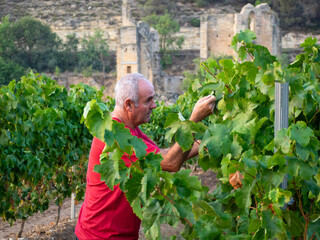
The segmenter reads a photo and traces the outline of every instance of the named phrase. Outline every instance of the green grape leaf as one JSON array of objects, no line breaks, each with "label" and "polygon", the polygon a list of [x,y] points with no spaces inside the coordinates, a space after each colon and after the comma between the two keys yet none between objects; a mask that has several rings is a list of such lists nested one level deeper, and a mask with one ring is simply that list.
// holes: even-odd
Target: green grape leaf
[{"label": "green grape leaf", "polygon": [[183,151],[187,151],[187,150],[191,149],[194,142],[192,132],[192,127],[191,129],[190,125],[182,124],[177,130],[175,137],[176,142],[179,144]]},{"label": "green grape leaf", "polygon": [[232,155],[234,159],[238,159],[240,156],[243,149],[239,143],[236,137],[234,137],[233,142],[231,144],[230,150]]},{"label": "green grape leaf", "polygon": [[163,159],[163,158],[161,154],[156,154],[152,152],[148,154],[147,154],[145,158],[145,162],[149,168],[150,166],[154,171],[159,172],[161,171],[161,166],[160,164]]},{"label": "green grape leaf", "polygon": [[177,124],[175,123],[180,122],[179,118],[177,113],[171,113],[167,116],[164,126],[164,128],[167,128],[173,124]]},{"label": "green grape leaf", "polygon": [[142,182],[143,174],[138,172],[132,172],[131,175],[131,177],[125,182],[124,187],[126,191],[125,194],[128,201],[128,202],[132,204],[134,200],[138,197],[141,191],[142,187]]},{"label": "green grape leaf", "polygon": [[142,195],[141,195],[145,201],[150,197],[151,192],[155,190],[155,187],[159,181],[159,177],[157,175],[152,169],[148,168],[147,167],[144,171],[144,175],[142,179]]},{"label": "green grape leaf", "polygon": [[309,149],[307,147],[303,147],[299,144],[297,142],[296,148],[297,154],[302,160],[307,161],[310,155]]},{"label": "green grape leaf", "polygon": [[317,43],[317,39],[313,37],[310,37],[306,38],[304,42],[299,46],[301,47],[310,47],[316,44]]},{"label": "green grape leaf", "polygon": [[175,207],[175,206],[170,203],[172,202],[167,202],[163,208],[162,214],[160,218],[160,223],[163,223],[168,224],[174,227],[177,227],[179,223],[180,222],[176,221],[179,216],[179,212],[178,211]]},{"label": "green grape leaf", "polygon": [[291,141],[289,136],[289,132],[288,129],[282,128],[284,129],[280,129],[277,133],[274,141],[275,145],[276,148],[282,150],[280,151],[286,154],[290,151]]},{"label": "green grape leaf", "polygon": [[221,167],[222,173],[224,177],[229,177],[228,167],[231,159],[231,154],[229,154],[224,158],[222,159],[221,163]]},{"label": "green grape leaf", "polygon": [[154,224],[152,225],[148,231],[146,231],[146,237],[149,239],[161,240],[161,234],[160,227],[158,223],[159,222],[154,222]]},{"label": "green grape leaf", "polygon": [[146,155],[146,149],[147,147],[143,140],[134,136],[133,137],[132,139],[128,139],[128,144],[132,145],[135,151],[135,156],[136,154],[137,158],[140,158]]},{"label": "green grape leaf", "polygon": [[202,191],[202,188],[201,183],[196,176],[190,176],[190,174],[191,170],[183,169],[185,170],[179,170],[181,171],[175,173],[174,176],[173,182],[176,187],[178,195],[182,198],[186,198],[193,197],[193,191]]},{"label": "green grape leaf", "polygon": [[119,145],[120,149],[125,150],[127,146],[131,145],[129,141],[133,139],[133,137],[131,134],[129,129],[127,128],[125,128],[125,124],[117,122],[118,121],[113,120],[113,124],[112,126],[115,139]]},{"label": "green grape leaf", "polygon": [[285,239],[281,236],[284,232],[285,234],[285,229],[283,223],[280,218],[275,215],[268,209],[267,211],[263,211],[262,214],[262,227],[266,229],[267,231],[267,235],[268,239],[275,237],[279,238],[280,239]]},{"label": "green grape leaf", "polygon": [[295,124],[293,124],[290,126],[291,134],[291,138],[292,140],[296,140],[297,142],[298,143],[304,147],[309,143],[310,139],[310,137],[314,136],[313,130],[307,126],[305,122],[300,121]]},{"label": "green grape leaf", "polygon": [[181,122],[178,117],[177,114],[171,114],[169,118],[166,122],[165,125],[166,128],[172,128],[166,133],[165,138],[169,141],[175,134],[175,142],[177,142],[180,146],[184,152],[191,149],[194,142],[193,132],[198,131],[204,131],[204,126],[199,123],[195,123],[191,121],[187,120]]},{"label": "green grape leaf", "polygon": [[215,225],[214,220],[211,216],[204,215],[199,219],[200,220],[196,222],[195,229],[197,233],[197,236],[201,239],[208,239],[206,240],[213,239],[217,239],[221,232]]},{"label": "green grape leaf", "polygon": [[245,29],[244,31],[240,30],[240,32],[236,34],[235,38],[240,42],[242,42],[242,41],[246,44],[251,44],[254,39],[256,39],[256,36],[254,32],[249,30],[250,29]]},{"label": "green grape leaf", "polygon": [[248,231],[249,235],[251,233],[255,233],[261,226],[262,221],[259,219],[255,219],[251,220],[249,226]]},{"label": "green grape leaf", "polygon": [[285,211],[284,214],[284,218],[287,224],[287,226],[286,227],[292,237],[298,237],[302,236],[304,230],[303,226],[304,226],[303,222],[300,217],[298,213],[299,212],[289,211]]},{"label": "green grape leaf", "polygon": [[253,183],[249,185],[244,185],[240,188],[237,189],[234,194],[235,194],[236,200],[237,205],[242,209],[242,211],[248,212],[251,204],[251,192],[254,185]]},{"label": "green grape leaf", "polygon": [[121,158],[123,154],[121,150],[117,148],[115,148],[112,152],[108,153],[107,152],[107,147],[103,152],[100,158],[100,165],[95,165],[94,167],[94,171],[101,174],[101,181],[105,181],[105,182],[110,189],[113,190],[114,185],[116,185],[117,181],[121,178],[118,170],[124,168],[124,163],[122,159]]},{"label": "green grape leaf", "polygon": [[284,156],[281,154],[277,153],[273,155],[268,161],[267,165],[269,169],[273,168],[275,166],[280,166],[280,167],[285,165],[286,164],[286,160]]},{"label": "green grape leaf", "polygon": [[103,164],[97,165],[94,166],[94,172],[100,173],[101,175],[100,181],[105,181],[105,182],[110,189],[112,190],[114,189],[116,174],[115,168],[113,163],[111,162],[113,161],[107,161]]},{"label": "green grape leaf", "polygon": [[156,199],[154,199],[149,202],[149,203],[143,210],[143,217],[142,226],[145,233],[155,224],[156,224],[157,219],[159,219],[160,218],[161,210],[160,204],[158,200]]},{"label": "green grape leaf", "polygon": [[267,69],[268,65],[274,63],[272,62],[276,61],[276,57],[271,55],[269,51],[266,47],[257,45],[256,44],[253,55],[254,57],[254,64],[256,67],[260,67],[263,69]]},{"label": "green grape leaf", "polygon": [[300,168],[299,162],[297,158],[295,157],[286,157],[287,161],[288,165],[287,163],[288,174],[292,176],[298,176],[298,175]]},{"label": "green grape leaf", "polygon": [[214,209],[205,201],[201,200],[200,201],[194,202],[192,205],[192,211],[194,215],[195,219],[195,220],[199,220],[200,217],[204,215],[216,216]]},{"label": "green grape leaf", "polygon": [[10,139],[9,138],[7,134],[7,131],[5,129],[1,129],[0,136],[0,145],[4,145],[3,146],[7,145]]},{"label": "green grape leaf", "polygon": [[95,136],[102,141],[104,141],[104,132],[106,128],[106,127],[109,123],[110,125],[111,117],[108,112],[107,113],[108,109],[105,105],[99,103],[94,99],[89,102],[85,106],[83,115],[82,122],[84,122],[86,126],[89,130],[92,135]]},{"label": "green grape leaf", "polygon": [[135,198],[133,201],[132,203],[131,201],[131,206],[133,210],[134,213],[141,219],[143,218],[143,214],[141,206],[142,206],[141,202],[139,198]]},{"label": "green grape leaf", "polygon": [[300,168],[300,172],[299,176],[300,175],[302,179],[306,180],[310,180],[311,177],[315,174],[315,170],[311,166],[310,167],[308,163],[300,162],[299,161]]}]

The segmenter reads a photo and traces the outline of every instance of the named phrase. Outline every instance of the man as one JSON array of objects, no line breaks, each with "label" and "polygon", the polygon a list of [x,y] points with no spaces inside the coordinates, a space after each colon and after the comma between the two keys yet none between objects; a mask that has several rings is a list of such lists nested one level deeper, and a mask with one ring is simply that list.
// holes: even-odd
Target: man
[{"label": "man", "polygon": [[[80,211],[75,233],[80,240],[95,239],[138,239],[140,224],[140,219],[133,213],[132,209],[125,196],[118,186],[114,186],[114,191],[111,191],[104,182],[100,181],[100,174],[93,172],[94,165],[100,164],[99,160],[105,144],[97,138],[94,138],[92,144],[89,158],[85,199]],[[183,152],[178,143],[176,143],[169,149],[162,150],[144,134],[140,130],[138,126],[144,123],[149,122],[152,111],[156,106],[154,99],[155,92],[153,86],[150,81],[140,74],[135,73],[133,74],[128,74],[119,80],[115,89],[115,98],[116,104],[112,116],[114,120],[124,123],[131,133],[144,141],[147,146],[146,153],[155,152],[160,153],[163,157],[161,164],[162,170],[174,172],[179,170],[184,162],[197,154],[199,145],[195,143],[190,151]],[[208,96],[199,100],[196,104],[191,114],[190,121],[198,122],[212,114],[215,106],[215,96]]]}]

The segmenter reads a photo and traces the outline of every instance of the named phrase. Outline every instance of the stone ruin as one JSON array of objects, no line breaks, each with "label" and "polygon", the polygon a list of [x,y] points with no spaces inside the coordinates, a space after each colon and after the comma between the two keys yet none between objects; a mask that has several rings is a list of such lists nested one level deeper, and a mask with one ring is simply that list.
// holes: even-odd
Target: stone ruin
[{"label": "stone ruin", "polygon": [[[168,103],[174,102],[183,91],[182,88],[183,76],[169,76],[166,72],[161,69],[160,60],[160,45],[158,32],[147,24],[141,21],[136,23],[131,16],[131,8],[132,0],[122,0],[122,14],[121,18],[122,22],[116,33],[117,37],[116,49],[117,76],[108,80],[104,79],[98,80],[95,78],[71,79],[69,76],[60,83],[68,85],[86,81],[93,85],[106,87],[105,92],[106,95],[113,96],[115,83],[123,76],[128,73],[138,72],[142,74],[152,82],[155,87],[156,94],[156,100],[163,100]],[[240,13],[231,13],[219,12],[215,9],[210,9],[201,15],[201,21],[200,28],[193,28],[193,51],[199,51],[200,59],[203,60],[207,59],[211,54],[215,56],[235,56],[235,52],[230,47],[233,36],[241,30],[250,29],[256,33],[257,38],[256,43],[267,47],[272,54],[279,56],[281,53],[281,36],[278,15],[266,4],[261,4],[255,7],[250,4],[246,4],[242,9]]]},{"label": "stone ruin", "polygon": [[117,50],[117,80],[118,80],[127,73],[133,73],[137,72],[142,74],[152,82],[155,88],[157,95],[157,99],[166,101],[171,100],[175,100],[181,92],[181,86],[180,86],[182,78],[178,76],[170,76],[163,71],[162,71],[160,63],[160,54],[159,56],[160,49],[159,36],[157,31],[144,22],[140,21],[136,24],[134,22],[131,17],[130,10],[130,0],[123,0],[122,7],[122,25],[119,30],[119,36]]},{"label": "stone ruin", "polygon": [[200,58],[205,59],[209,57],[210,53],[216,56],[226,55],[234,57],[235,53],[230,47],[231,42],[234,35],[246,29],[252,30],[258,36],[254,43],[267,47],[272,55],[280,56],[281,52],[281,33],[279,25],[279,20],[277,14],[271,10],[268,4],[264,3],[255,7],[250,4],[245,5],[242,9],[240,13],[233,14],[217,13],[213,13],[207,12],[201,16],[200,35]]},{"label": "stone ruin", "polygon": [[[201,18],[199,47],[201,60],[207,59],[212,54],[215,56],[235,56],[235,52],[230,47],[233,36],[241,30],[248,29],[254,31],[257,37],[256,43],[267,47],[272,54],[279,56],[281,53],[281,35],[278,16],[275,12],[271,10],[268,4],[261,4],[255,7],[250,4],[246,4],[239,13],[232,14],[228,13],[218,13],[207,11]],[[161,69],[159,51],[159,37],[157,31],[150,27],[145,23],[140,21],[136,25],[131,17],[130,11],[131,0],[123,0],[122,7],[122,25],[119,30],[119,36],[117,50],[117,80],[128,73],[138,72],[142,74],[150,80],[154,84],[156,92],[166,101],[170,99],[174,101],[181,92],[182,76],[169,76]]]}]

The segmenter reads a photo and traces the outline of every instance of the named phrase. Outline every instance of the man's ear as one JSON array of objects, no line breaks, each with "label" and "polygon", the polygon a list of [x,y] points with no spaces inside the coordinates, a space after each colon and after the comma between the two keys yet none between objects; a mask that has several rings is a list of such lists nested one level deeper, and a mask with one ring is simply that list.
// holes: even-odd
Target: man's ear
[{"label": "man's ear", "polygon": [[124,105],[125,109],[129,112],[131,112],[134,106],[134,102],[130,99],[126,99],[124,103]]}]

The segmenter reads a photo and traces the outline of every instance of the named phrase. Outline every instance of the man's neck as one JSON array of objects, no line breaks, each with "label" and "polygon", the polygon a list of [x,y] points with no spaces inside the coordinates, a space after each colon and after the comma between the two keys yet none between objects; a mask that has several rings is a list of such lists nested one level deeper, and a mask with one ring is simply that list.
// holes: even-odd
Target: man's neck
[{"label": "man's neck", "polygon": [[130,120],[128,116],[125,112],[120,109],[118,109],[117,106],[111,114],[111,116],[118,119],[128,127],[131,129],[135,129],[136,128]]}]

